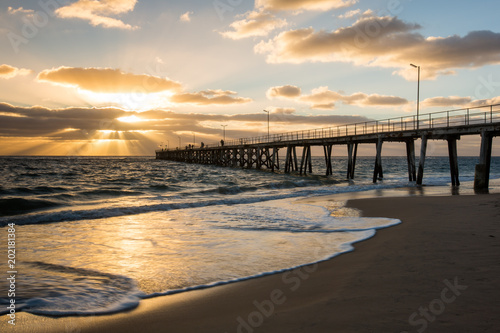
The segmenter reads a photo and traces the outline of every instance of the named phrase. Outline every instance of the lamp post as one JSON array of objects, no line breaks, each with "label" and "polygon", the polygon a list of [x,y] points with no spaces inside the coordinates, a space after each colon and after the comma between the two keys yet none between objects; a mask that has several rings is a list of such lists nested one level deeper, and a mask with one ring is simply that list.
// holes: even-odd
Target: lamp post
[{"label": "lamp post", "polygon": [[418,72],[418,76],[417,91],[417,113],[416,117],[417,121],[417,129],[419,129],[419,99],[420,81],[420,66],[414,65],[415,64],[410,64],[412,67],[417,68]]},{"label": "lamp post", "polygon": [[222,128],[223,126],[223,140],[226,141],[225,128],[229,125],[221,125]]},{"label": "lamp post", "polygon": [[270,133],[270,112],[266,110],[263,110],[263,112],[267,113],[267,128],[268,132],[267,136],[267,140],[269,143]]}]

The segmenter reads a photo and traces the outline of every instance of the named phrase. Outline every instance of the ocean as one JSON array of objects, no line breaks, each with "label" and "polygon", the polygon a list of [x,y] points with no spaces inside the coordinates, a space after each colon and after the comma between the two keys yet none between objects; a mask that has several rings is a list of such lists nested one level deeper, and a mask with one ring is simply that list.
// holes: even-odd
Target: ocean
[{"label": "ocean", "polygon": [[[383,157],[384,181],[372,184],[374,157],[358,157],[355,181],[346,181],[346,158],[334,157],[334,176],[324,177],[324,158],[313,158],[313,174],[307,176],[163,161],[148,157],[0,157],[0,276],[6,276],[8,271],[15,271],[15,290],[16,310],[35,314],[57,316],[98,314],[119,312],[136,307],[142,299],[227,283],[273,273],[328,259],[353,249],[352,244],[372,237],[379,230],[402,222],[384,217],[365,218],[357,211],[343,207],[348,198],[384,195],[422,195],[471,194],[476,157],[459,157],[461,188],[451,189],[447,157],[431,157],[426,160],[423,187],[408,182],[406,157]],[[490,192],[500,192],[500,158],[492,157]],[[10,223],[15,225],[15,264],[9,268],[7,238]],[[9,280],[2,278],[0,282],[0,314],[7,314]],[[301,199],[321,195],[337,195],[317,204],[304,203]]]}]

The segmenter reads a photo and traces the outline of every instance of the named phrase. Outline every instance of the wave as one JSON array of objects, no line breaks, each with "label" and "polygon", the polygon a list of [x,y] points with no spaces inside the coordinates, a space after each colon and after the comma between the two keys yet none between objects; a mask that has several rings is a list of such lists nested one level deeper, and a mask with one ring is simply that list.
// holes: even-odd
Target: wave
[{"label": "wave", "polygon": [[[16,310],[42,315],[55,316],[84,315],[112,313],[119,312],[137,307],[141,298],[145,295],[138,289],[134,280],[125,276],[110,274],[88,269],[84,269],[36,261],[22,263],[30,267],[22,267],[23,274],[16,277],[16,282],[20,287],[16,294]],[[0,315],[8,313],[7,305],[9,304],[9,299],[0,297]],[[0,285],[7,283],[2,281]]]},{"label": "wave", "polygon": [[24,214],[28,212],[58,207],[62,204],[53,201],[47,200],[35,199],[13,198],[8,198],[6,199],[0,199],[0,216],[8,216]]},{"label": "wave", "polygon": [[110,197],[131,196],[136,196],[145,194],[144,192],[140,191],[135,191],[119,189],[98,189],[94,190],[91,190],[81,191],[77,193],[78,196],[91,197]]},{"label": "wave", "polygon": [[[29,265],[31,269],[23,269],[23,274],[17,282],[22,287],[22,294],[16,295],[16,310],[38,315],[58,317],[79,315],[83,316],[118,313],[136,308],[142,299],[146,299],[176,294],[196,290],[200,290],[275,274],[287,272],[307,266],[314,268],[316,264],[329,260],[339,255],[354,251],[354,244],[373,237],[376,233],[375,227],[367,230],[356,240],[341,244],[336,252],[314,261],[285,268],[260,272],[246,276],[222,280],[146,294],[138,289],[137,284],[134,280],[125,276],[100,272],[95,270],[76,268],[37,261],[24,262],[24,265]],[[8,313],[9,299],[0,297],[0,315]],[[392,225],[400,223],[395,221]],[[2,281],[0,286],[6,283]]]},{"label": "wave", "polygon": [[[5,226],[9,223],[14,223],[20,225],[24,225],[42,223],[48,223],[65,222],[115,217],[162,211],[168,211],[181,209],[196,208],[208,206],[246,204],[298,197],[316,196],[350,192],[358,192],[373,189],[396,188],[395,184],[376,184],[374,185],[354,185],[347,187],[306,187],[290,192],[284,192],[276,193],[271,191],[267,193],[261,193],[257,195],[245,197],[220,197],[215,199],[203,200],[195,200],[189,201],[189,196],[185,201],[154,204],[139,204],[135,206],[117,207],[108,207],[92,209],[85,209],[77,210],[67,209],[51,212],[43,212],[27,214],[23,216],[7,217],[0,218],[0,227]],[[401,185],[399,187],[404,187],[408,185]]]},{"label": "wave", "polygon": [[57,187],[41,186],[31,188],[25,187],[17,187],[8,189],[0,188],[0,196],[3,195],[15,196],[18,195],[40,195],[47,194],[62,193],[70,191],[66,188],[55,186]]}]

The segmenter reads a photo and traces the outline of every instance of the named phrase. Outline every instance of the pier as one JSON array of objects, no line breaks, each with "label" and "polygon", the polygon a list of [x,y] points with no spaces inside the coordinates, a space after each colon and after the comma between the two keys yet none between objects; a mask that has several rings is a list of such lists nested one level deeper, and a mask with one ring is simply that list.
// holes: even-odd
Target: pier
[{"label": "pier", "polygon": [[[484,190],[488,189],[493,137],[500,136],[500,104],[422,114],[418,117],[414,116],[395,118],[308,130],[283,133],[235,140],[185,149],[164,149],[156,151],[156,159],[231,167],[280,170],[279,152],[281,148],[286,151],[283,171],[287,173],[296,172],[302,175],[312,173],[311,148],[315,146],[323,147],[325,163],[325,175],[332,175],[332,152],[334,146],[346,146],[347,154],[346,179],[354,179],[358,144],[373,144],[376,151],[374,164],[373,183],[383,178],[382,151],[384,142],[398,142],[406,145],[406,151],[408,167],[408,180],[422,186],[428,140],[447,140],[450,165],[451,182],[453,186],[460,186],[457,150],[457,145],[462,135],[481,135],[478,164],[476,165],[474,186],[476,190]],[[415,146],[416,140],[420,140],[420,156],[417,168]],[[297,148],[302,148],[302,155],[297,157]]]}]

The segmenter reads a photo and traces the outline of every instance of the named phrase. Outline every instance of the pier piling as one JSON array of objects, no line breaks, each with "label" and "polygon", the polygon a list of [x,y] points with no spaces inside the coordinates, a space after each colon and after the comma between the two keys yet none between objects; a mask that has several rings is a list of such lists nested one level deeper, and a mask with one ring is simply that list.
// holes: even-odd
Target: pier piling
[{"label": "pier piling", "polygon": [[480,153],[479,164],[476,165],[475,172],[474,189],[477,191],[487,191],[489,186],[489,177],[491,160],[492,146],[492,142],[493,136],[492,134],[485,131],[481,134],[481,144]]}]

